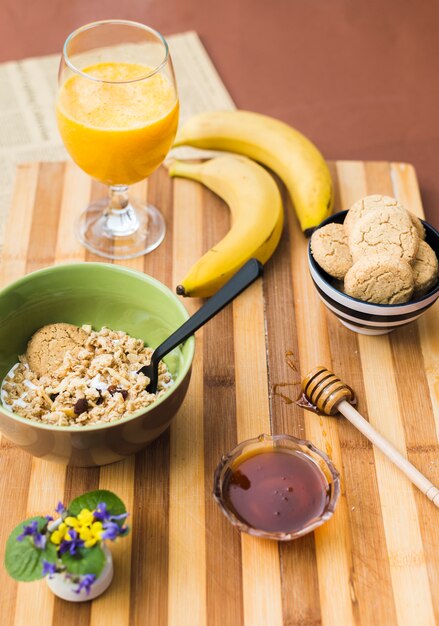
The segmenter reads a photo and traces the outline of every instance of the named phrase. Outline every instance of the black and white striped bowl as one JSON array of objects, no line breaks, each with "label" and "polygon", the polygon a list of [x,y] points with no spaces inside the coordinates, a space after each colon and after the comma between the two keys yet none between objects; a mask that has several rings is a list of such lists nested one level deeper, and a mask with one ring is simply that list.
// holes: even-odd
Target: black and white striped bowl
[{"label": "black and white striped bowl", "polygon": [[[328,309],[337,316],[341,323],[351,330],[361,334],[374,335],[385,334],[405,324],[412,322],[425,312],[439,297],[439,282],[428,293],[421,297],[403,304],[388,305],[367,303],[349,296],[336,288],[337,281],[326,273],[314,260],[309,242],[308,249],[308,256],[310,273],[318,294]],[[439,234],[437,230],[423,220],[426,233],[426,242],[432,247],[439,259]],[[319,228],[330,223],[343,223],[347,211],[342,211],[331,216],[320,224]]]}]

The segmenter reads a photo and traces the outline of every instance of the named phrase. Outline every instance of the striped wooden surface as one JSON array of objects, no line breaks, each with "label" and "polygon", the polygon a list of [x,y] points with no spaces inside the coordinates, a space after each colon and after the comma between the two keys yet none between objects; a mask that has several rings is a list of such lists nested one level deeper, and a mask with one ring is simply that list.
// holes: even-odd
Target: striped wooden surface
[{"label": "striped wooden surface", "polygon": [[[289,206],[286,228],[280,247],[266,269],[265,276],[198,333],[196,355],[189,394],[171,429],[136,457],[99,469],[64,468],[32,458],[2,438],[0,464],[0,549],[11,529],[26,516],[49,513],[60,499],[66,502],[82,492],[99,487],[115,490],[127,504],[133,531],[129,538],[113,547],[116,565],[114,581],[108,593],[91,603],[71,604],[54,598],[43,582],[15,584],[1,569],[1,623],[5,625],[158,626],[269,626],[432,625],[439,620],[439,511],[346,421],[305,413],[295,403],[302,375],[318,364],[326,364],[357,391],[360,411],[435,483],[439,485],[439,306],[434,306],[419,321],[384,337],[356,336],[327,313],[315,294],[307,269],[306,244]],[[310,439],[330,455],[342,474],[342,493],[334,518],[315,533],[295,542],[280,544],[237,534],[211,499],[213,470],[221,455],[240,441],[263,432],[285,432]],[[0,272],[3,285],[36,268],[69,261],[99,260],[85,252],[73,237],[73,220],[89,199],[104,191],[70,163],[22,165],[18,172]],[[138,184],[135,192],[162,207],[169,227],[165,241],[153,254],[123,264],[154,275],[173,288],[196,259],[228,230],[229,214],[222,202],[193,181],[170,181],[163,168],[146,183]],[[393,193],[421,217],[422,208],[414,168],[396,163],[332,162],[331,166],[337,190],[336,208],[341,210],[366,193]],[[201,302],[186,299],[186,307],[193,312]]]}]

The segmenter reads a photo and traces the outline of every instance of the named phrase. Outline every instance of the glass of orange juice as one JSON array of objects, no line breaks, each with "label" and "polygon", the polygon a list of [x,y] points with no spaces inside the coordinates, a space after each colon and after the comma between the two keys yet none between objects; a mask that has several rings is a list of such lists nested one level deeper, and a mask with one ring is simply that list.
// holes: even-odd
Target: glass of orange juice
[{"label": "glass of orange juice", "polygon": [[66,40],[60,65],[56,110],[58,127],[66,149],[78,166],[93,178],[110,186],[108,197],[92,202],[82,214],[77,223],[77,232],[82,243],[93,252],[109,259],[129,259],[148,253],[161,243],[165,234],[165,223],[162,213],[155,207],[145,201],[129,197],[129,186],[146,178],[163,162],[173,142],[178,124],[179,105],[174,73],[167,43],[160,33],[142,24],[123,20],[108,20],[88,24],[74,31]]}]

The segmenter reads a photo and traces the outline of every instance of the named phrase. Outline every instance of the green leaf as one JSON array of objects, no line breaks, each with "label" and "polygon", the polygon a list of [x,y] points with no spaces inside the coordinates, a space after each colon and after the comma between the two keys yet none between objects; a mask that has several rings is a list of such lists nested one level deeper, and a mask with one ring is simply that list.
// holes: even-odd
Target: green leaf
[{"label": "green leaf", "polygon": [[[107,510],[113,515],[118,515],[126,513],[126,507],[120,498],[112,492],[107,490],[96,490],[84,494],[74,499],[68,507],[69,514],[76,517],[82,509],[88,509],[91,511],[95,510],[99,503],[104,502],[107,506]],[[118,524],[123,526],[124,520],[119,520]]]},{"label": "green leaf", "polygon": [[17,541],[17,537],[23,532],[24,526],[29,524],[34,521],[38,521],[38,530],[41,531],[47,524],[47,519],[37,515],[22,522],[13,530],[8,539],[6,544],[5,559],[5,566],[9,575],[15,579],[21,581],[31,581],[39,579],[43,577],[42,570],[42,561],[56,562],[57,557],[56,550],[56,546],[48,540],[44,550],[35,547],[30,536],[25,536],[22,541]]},{"label": "green leaf", "polygon": [[66,567],[68,572],[71,574],[78,575],[95,574],[97,578],[103,569],[105,564],[105,555],[99,545],[96,545],[91,548],[80,548],[76,550],[76,554],[71,556],[69,552],[64,553],[61,558],[62,562]]}]

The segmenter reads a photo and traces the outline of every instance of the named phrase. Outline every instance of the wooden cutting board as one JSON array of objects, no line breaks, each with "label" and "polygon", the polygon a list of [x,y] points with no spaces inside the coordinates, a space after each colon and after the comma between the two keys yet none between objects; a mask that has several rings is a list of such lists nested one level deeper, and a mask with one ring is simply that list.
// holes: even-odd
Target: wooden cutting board
[{"label": "wooden cutting board", "polygon": [[[124,499],[130,512],[131,536],[112,547],[115,558],[115,579],[108,593],[91,603],[71,604],[55,598],[43,582],[15,584],[1,569],[1,620],[3,625],[104,626],[146,625],[151,626],[267,626],[432,625],[439,620],[439,511],[346,421],[307,414],[295,404],[302,376],[320,363],[329,367],[358,392],[360,412],[432,481],[439,485],[439,306],[434,306],[417,322],[381,337],[358,336],[345,328],[321,305],[308,275],[305,239],[285,198],[288,219],[280,247],[266,267],[265,276],[198,333],[192,381],[185,403],[169,431],[136,457],[99,469],[66,468],[35,459],[1,439],[0,504],[1,551],[10,530],[26,516],[49,513],[60,499],[66,502],[83,492],[100,487],[112,489]],[[334,517],[313,534],[284,545],[239,534],[223,516],[211,497],[213,471],[221,456],[239,441],[264,432],[285,433],[308,439],[331,456],[342,477],[342,494]],[[101,196],[104,190],[70,163],[35,163],[18,168],[14,200],[6,232],[1,278],[3,285],[26,273],[54,263],[97,260],[80,246],[73,235],[73,222],[90,198]],[[164,243],[151,255],[122,264],[151,274],[173,288],[199,256],[224,235],[229,225],[229,213],[222,201],[193,181],[171,181],[163,168],[146,183],[138,184],[135,192],[162,207],[169,228]],[[339,162],[330,164],[336,185],[336,210],[348,208],[352,202],[369,193],[395,194],[421,217],[422,208],[414,168],[400,163]],[[185,300],[185,305],[193,313],[201,301]]]}]

